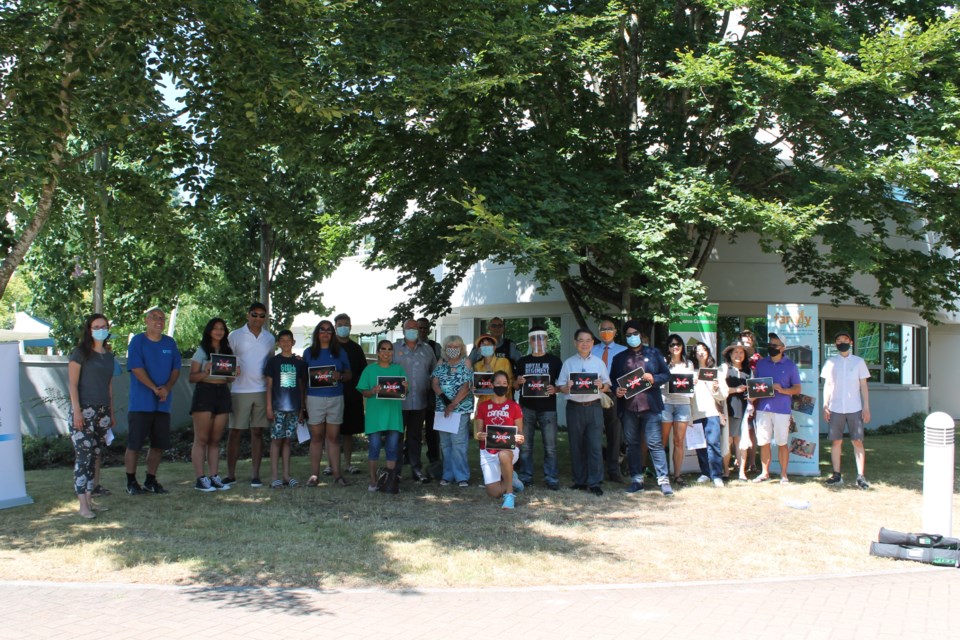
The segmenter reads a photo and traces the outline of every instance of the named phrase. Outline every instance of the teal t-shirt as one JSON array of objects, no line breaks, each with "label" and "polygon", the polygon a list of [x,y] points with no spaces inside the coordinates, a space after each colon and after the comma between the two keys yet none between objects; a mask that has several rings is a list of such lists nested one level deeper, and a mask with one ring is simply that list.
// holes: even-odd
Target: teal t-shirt
[{"label": "teal t-shirt", "polygon": [[[365,410],[365,434],[369,434],[382,431],[403,431],[402,400],[379,399],[374,396],[366,399]],[[406,373],[402,366],[393,363],[384,368],[377,363],[365,368],[356,387],[360,391],[366,391],[375,388],[378,376],[406,377]]]}]

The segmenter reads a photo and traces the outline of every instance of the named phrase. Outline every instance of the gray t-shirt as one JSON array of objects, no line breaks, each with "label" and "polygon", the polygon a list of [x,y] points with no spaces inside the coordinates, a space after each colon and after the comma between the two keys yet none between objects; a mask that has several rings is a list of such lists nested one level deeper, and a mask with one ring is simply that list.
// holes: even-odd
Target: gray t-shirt
[{"label": "gray t-shirt", "polygon": [[92,351],[89,359],[84,360],[81,352],[78,347],[70,354],[69,361],[79,363],[81,367],[78,387],[80,406],[98,405],[105,406],[110,406],[110,385],[114,374],[115,366],[114,356],[111,352],[99,353]]}]

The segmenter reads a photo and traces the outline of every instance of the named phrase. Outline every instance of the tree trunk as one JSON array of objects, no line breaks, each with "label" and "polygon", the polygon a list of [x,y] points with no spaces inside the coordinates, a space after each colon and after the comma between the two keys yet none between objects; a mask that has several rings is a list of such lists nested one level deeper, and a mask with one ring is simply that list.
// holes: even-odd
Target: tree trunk
[{"label": "tree trunk", "polygon": [[104,313],[104,291],[105,283],[103,259],[103,234],[102,221],[108,213],[109,199],[105,184],[105,175],[108,161],[107,150],[100,150],[93,157],[94,171],[101,172],[98,179],[99,205],[99,214],[94,216],[93,220],[95,239],[94,245],[95,249],[94,268],[95,278],[93,294],[93,307],[94,313]]},{"label": "tree trunk", "polygon": [[272,280],[272,274],[271,272],[274,243],[273,233],[271,225],[265,221],[261,221],[260,228],[260,247],[259,286],[259,299],[267,308],[268,316],[270,308],[270,284]]}]

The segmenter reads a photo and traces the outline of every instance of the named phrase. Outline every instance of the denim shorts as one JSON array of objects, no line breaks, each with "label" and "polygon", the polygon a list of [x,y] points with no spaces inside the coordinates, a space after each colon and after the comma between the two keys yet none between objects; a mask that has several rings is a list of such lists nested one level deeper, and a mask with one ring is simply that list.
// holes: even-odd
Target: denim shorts
[{"label": "denim shorts", "polygon": [[691,408],[689,404],[665,404],[661,417],[661,422],[666,423],[678,422],[683,423],[689,423],[691,418]]}]

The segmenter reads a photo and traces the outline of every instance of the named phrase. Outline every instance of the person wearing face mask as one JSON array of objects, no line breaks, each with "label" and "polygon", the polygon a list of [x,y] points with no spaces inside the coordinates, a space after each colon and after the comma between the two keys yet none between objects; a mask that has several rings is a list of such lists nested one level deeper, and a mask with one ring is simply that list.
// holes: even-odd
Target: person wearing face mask
[{"label": "person wearing face mask", "polygon": [[[609,407],[603,408],[605,442],[604,456],[607,479],[613,482],[622,482],[620,471],[620,459],[622,435],[622,428],[617,409],[616,402],[612,402]],[[611,316],[603,316],[600,320],[599,328],[600,342],[594,345],[592,354],[600,359],[607,365],[609,374],[615,356],[627,349],[614,341],[617,334],[617,323]],[[610,397],[614,399],[611,392]]]},{"label": "person wearing face mask", "polygon": [[490,372],[503,371],[508,377],[508,386],[513,387],[513,365],[510,359],[504,356],[497,356],[495,348],[495,338],[488,334],[483,334],[476,340],[475,349],[480,355],[479,359],[474,362],[474,370],[480,372]]},{"label": "person wearing face mask", "polygon": [[459,427],[456,433],[442,432],[438,434],[443,455],[441,487],[456,483],[461,488],[469,487],[470,471],[468,461],[469,431],[469,421],[473,406],[473,397],[471,393],[472,368],[466,356],[466,348],[461,337],[452,335],[445,338],[443,348],[443,360],[434,370],[432,376],[432,388],[435,399],[435,412],[442,413],[447,417],[455,413],[459,415]]},{"label": "person wearing face mask", "polygon": [[89,519],[95,517],[95,511],[102,509],[94,501],[91,495],[95,485],[95,460],[104,446],[107,430],[115,423],[112,388],[115,359],[107,344],[110,334],[108,320],[101,314],[91,314],[85,321],[77,348],[70,355],[68,368],[70,407],[71,440],[75,450],[74,487],[79,503],[79,516]]},{"label": "person wearing face mask", "polygon": [[[494,352],[496,356],[508,359],[513,367],[521,356],[516,344],[512,340],[504,337],[505,327],[505,322],[502,318],[494,317],[489,320],[487,324],[488,335],[491,336],[494,342]],[[481,355],[479,349],[475,347],[470,356],[470,360],[474,365],[480,359]]]},{"label": "person wearing face mask", "polygon": [[853,446],[857,471],[856,485],[863,490],[871,487],[865,478],[865,451],[863,443],[864,427],[870,420],[868,381],[870,374],[864,360],[852,353],[853,342],[849,332],[842,330],[835,335],[834,342],[839,354],[830,357],[824,364],[820,377],[824,380],[823,403],[824,417],[829,425],[829,435],[831,442],[831,457],[833,473],[825,483],[830,486],[842,486],[841,462],[843,431],[847,428]]},{"label": "person wearing face mask", "polygon": [[407,374],[407,387],[405,397],[402,401],[402,412],[404,428],[406,434],[398,467],[398,478],[404,463],[411,465],[413,479],[420,483],[428,483],[431,478],[422,468],[422,455],[423,433],[426,411],[434,408],[427,404],[431,375],[436,367],[437,362],[434,350],[427,344],[420,340],[418,324],[415,319],[410,318],[403,322],[403,338],[395,343],[393,357],[393,361],[403,367]]},{"label": "person wearing face mask", "polygon": [[[520,462],[516,472],[524,484],[532,484],[534,473],[534,449],[536,428],[541,430],[543,445],[543,471],[545,484],[549,490],[559,490],[557,450],[557,432],[556,381],[563,365],[559,358],[546,352],[548,333],[545,327],[537,325],[530,328],[528,335],[530,353],[520,358],[517,363],[516,389],[521,391],[519,403],[523,412],[524,440],[520,453]],[[525,397],[521,392],[527,375],[546,375],[550,378],[545,390],[547,397]]]},{"label": "person wearing face mask", "polygon": [[[439,433],[434,430],[434,422],[435,412],[430,409],[436,404],[436,397],[431,387],[428,392],[427,407],[425,418],[424,439],[427,446],[427,455],[430,473],[438,476],[442,471]],[[428,345],[433,349],[437,362],[441,362],[442,356],[442,348],[440,344],[431,338],[432,324],[428,318],[422,317],[417,320],[420,341]]]},{"label": "person wearing face mask", "polygon": [[[340,434],[342,441],[343,467],[348,474],[355,474],[360,471],[352,462],[352,457],[354,445],[354,436],[364,433],[365,426],[363,397],[357,389],[357,385],[364,369],[367,365],[366,357],[362,348],[350,338],[352,328],[351,318],[345,313],[340,313],[334,319],[336,337],[341,349],[346,355],[350,366],[351,378],[343,382],[344,411]],[[327,476],[327,468],[323,473]]]},{"label": "person wearing face mask", "polygon": [[[669,473],[661,426],[661,416],[663,409],[661,386],[669,382],[669,370],[664,357],[659,351],[648,344],[649,340],[637,320],[629,320],[623,327],[628,349],[617,355],[612,364],[610,378],[616,396],[627,447],[627,459],[631,482],[625,491],[628,495],[643,492],[642,445],[646,441],[662,495],[669,497],[674,494],[669,481]],[[626,398],[627,389],[619,385],[617,379],[639,368],[644,368],[643,380],[654,386],[630,398]]]},{"label": "person wearing face mask", "polygon": [[511,425],[517,427],[516,443],[517,447],[511,450],[489,450],[482,448],[480,452],[481,469],[488,495],[494,498],[503,498],[501,509],[512,510],[515,506],[515,499],[513,478],[514,466],[519,458],[519,448],[524,444],[522,410],[519,405],[508,397],[511,388],[505,371],[497,371],[493,377],[493,397],[479,401],[475,420],[476,436],[481,443],[485,442],[487,425]]},{"label": "person wearing face mask", "polygon": [[757,440],[761,450],[761,473],[752,482],[762,482],[770,479],[769,470],[771,459],[771,442],[775,438],[778,448],[778,459],[781,469],[780,484],[788,484],[789,443],[789,427],[791,415],[791,396],[801,394],[801,380],[798,368],[791,360],[784,355],[785,345],[776,333],[769,333],[768,356],[758,361],[755,371],[756,378],[772,377],[775,396],[771,398],[762,398],[756,401],[756,416],[755,420]]}]

